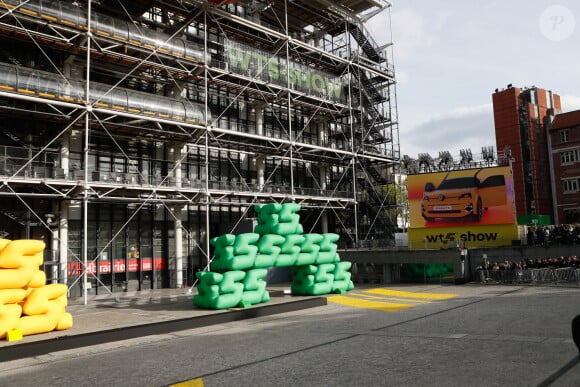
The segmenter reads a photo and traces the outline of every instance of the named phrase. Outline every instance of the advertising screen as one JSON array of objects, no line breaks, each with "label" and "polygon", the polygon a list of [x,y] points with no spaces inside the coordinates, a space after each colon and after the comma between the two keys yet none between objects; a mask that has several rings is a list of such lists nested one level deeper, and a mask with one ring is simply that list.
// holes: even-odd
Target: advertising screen
[{"label": "advertising screen", "polygon": [[408,176],[408,190],[410,217],[410,228],[430,228],[476,226],[507,224],[516,224],[514,205],[513,190],[513,183],[509,167],[488,167],[411,175]]}]

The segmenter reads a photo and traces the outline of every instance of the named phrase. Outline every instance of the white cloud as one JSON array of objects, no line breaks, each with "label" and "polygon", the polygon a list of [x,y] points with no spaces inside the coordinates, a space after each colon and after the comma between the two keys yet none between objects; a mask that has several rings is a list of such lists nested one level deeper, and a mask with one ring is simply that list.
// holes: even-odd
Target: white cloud
[{"label": "white cloud", "polygon": [[439,30],[443,29],[452,18],[455,14],[455,13],[449,10],[441,10],[436,13],[436,17],[434,19],[434,29]]},{"label": "white cloud", "polygon": [[409,81],[409,73],[405,71],[397,71],[396,74],[396,78],[397,82],[399,85],[408,83]]},{"label": "white cloud", "polygon": [[492,113],[493,111],[493,107],[491,103],[484,104],[472,106],[467,106],[454,108],[448,116],[453,117],[457,117],[474,116],[483,114]]},{"label": "white cloud", "polygon": [[[397,60],[402,59],[407,59],[414,56],[418,50],[431,45],[431,40],[426,32],[424,19],[417,13],[409,9],[403,9],[393,13],[391,17],[392,38],[394,45],[395,56]],[[389,14],[383,13],[367,21],[367,28],[376,36],[381,38],[379,44],[389,43],[390,37],[384,28],[389,25]]]},{"label": "white cloud", "polygon": [[566,95],[562,95],[561,98],[561,103],[563,112],[567,112],[571,111],[578,110],[580,109],[580,96]]}]

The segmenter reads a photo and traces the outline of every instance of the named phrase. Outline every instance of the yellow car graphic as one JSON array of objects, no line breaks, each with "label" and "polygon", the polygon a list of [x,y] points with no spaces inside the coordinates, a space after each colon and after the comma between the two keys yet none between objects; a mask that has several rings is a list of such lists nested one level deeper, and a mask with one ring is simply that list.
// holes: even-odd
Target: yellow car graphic
[{"label": "yellow car graphic", "polygon": [[449,172],[437,187],[431,182],[426,183],[425,190],[421,204],[422,217],[427,221],[433,221],[439,218],[468,218],[479,223],[483,215],[483,211],[493,206],[505,205],[507,201],[505,175],[494,175],[481,179],[477,176],[485,169],[481,168],[470,176],[462,176]]}]

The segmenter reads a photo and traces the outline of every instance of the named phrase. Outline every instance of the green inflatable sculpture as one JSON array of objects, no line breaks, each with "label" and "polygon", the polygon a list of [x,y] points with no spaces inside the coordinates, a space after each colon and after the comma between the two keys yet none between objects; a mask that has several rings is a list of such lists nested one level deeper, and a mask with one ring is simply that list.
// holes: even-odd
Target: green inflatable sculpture
[{"label": "green inflatable sculpture", "polygon": [[244,308],[256,304],[268,302],[270,298],[264,280],[270,267],[292,267],[294,277],[291,289],[293,295],[319,295],[333,293],[343,293],[354,288],[350,272],[351,262],[341,262],[337,250],[338,234],[331,233],[321,234],[304,234],[299,215],[300,205],[296,203],[269,203],[255,206],[258,222],[253,232],[236,235],[226,234],[211,239],[210,243],[214,248],[215,255],[210,265],[211,271],[197,273],[198,285],[198,292],[193,301],[195,306],[207,309],[224,309],[238,307]]}]

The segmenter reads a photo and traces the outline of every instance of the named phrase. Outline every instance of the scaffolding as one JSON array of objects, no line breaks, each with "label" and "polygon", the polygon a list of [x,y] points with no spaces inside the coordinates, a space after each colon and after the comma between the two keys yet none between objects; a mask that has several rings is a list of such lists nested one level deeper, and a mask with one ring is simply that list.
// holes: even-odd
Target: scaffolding
[{"label": "scaffolding", "polygon": [[397,212],[396,179],[400,158],[392,45],[379,46],[364,26],[364,20],[390,10],[390,2],[380,0],[334,1],[321,0],[217,1],[178,0],[92,1],[0,0],[0,195],[4,204],[0,210],[0,233],[8,239],[33,238],[46,241],[45,271],[50,281],[68,283],[72,296],[109,292],[193,285],[196,271],[207,269],[211,258],[209,238],[228,232],[251,232],[255,203],[296,202],[302,205],[301,220],[306,232],[337,232],[343,245],[354,248],[393,245]]}]

